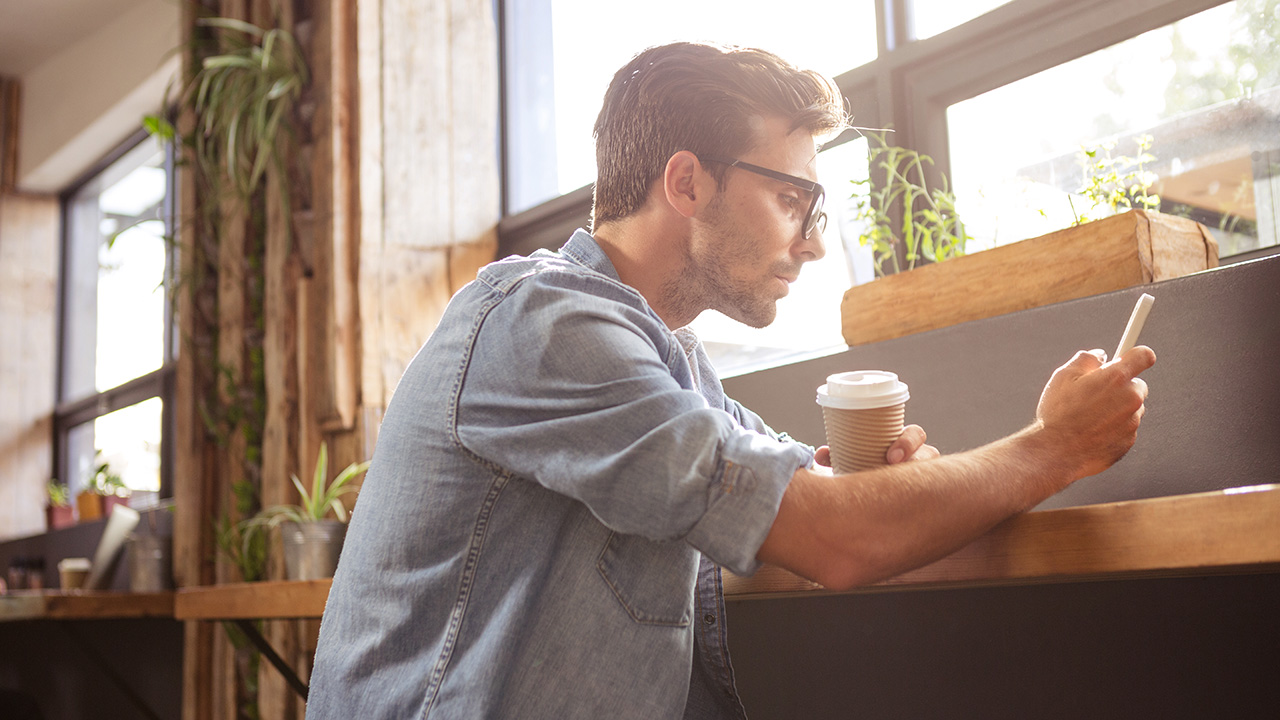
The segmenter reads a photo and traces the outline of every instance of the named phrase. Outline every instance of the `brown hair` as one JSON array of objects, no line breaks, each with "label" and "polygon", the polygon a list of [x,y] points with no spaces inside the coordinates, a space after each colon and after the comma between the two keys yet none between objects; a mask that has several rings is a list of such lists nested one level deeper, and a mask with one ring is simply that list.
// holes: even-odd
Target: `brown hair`
[{"label": "brown hair", "polygon": [[[616,73],[608,89],[595,128],[597,171],[591,227],[630,216],[646,202],[651,184],[661,176],[670,157],[681,150],[733,158],[750,150],[755,140],[750,122],[753,116],[788,119],[792,130],[805,129],[817,136],[845,128],[848,119],[839,90],[831,80],[815,72],[798,69],[777,56],[762,50],[682,42],[646,49]],[[726,168],[711,163],[706,168],[719,183]]]}]

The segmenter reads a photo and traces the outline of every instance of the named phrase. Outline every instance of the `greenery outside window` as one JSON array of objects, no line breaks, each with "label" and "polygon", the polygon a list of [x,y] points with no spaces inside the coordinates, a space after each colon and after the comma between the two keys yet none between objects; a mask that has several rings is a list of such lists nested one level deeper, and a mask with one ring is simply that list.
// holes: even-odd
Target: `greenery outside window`
[{"label": "greenery outside window", "polygon": [[[950,106],[948,113],[952,175],[962,216],[975,239],[971,251],[1039,235],[1070,225],[1079,214],[1100,215],[1079,192],[1100,171],[1085,166],[1124,156],[1138,159],[1140,139],[1150,145],[1142,171],[1152,173],[1150,192],[1159,195],[1161,211],[1197,219],[1214,232],[1223,258],[1277,244],[1270,185],[1280,173],[1280,58],[1273,49],[1280,43],[1280,17],[1275,0],[1235,0]],[[1081,149],[1096,153],[1091,160]]]}]

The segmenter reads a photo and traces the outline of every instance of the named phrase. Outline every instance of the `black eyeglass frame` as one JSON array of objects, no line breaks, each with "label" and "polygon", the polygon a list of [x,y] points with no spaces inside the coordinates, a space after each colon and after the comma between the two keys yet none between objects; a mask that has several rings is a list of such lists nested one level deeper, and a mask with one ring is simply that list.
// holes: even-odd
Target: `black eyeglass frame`
[{"label": "black eyeglass frame", "polygon": [[732,160],[710,156],[699,156],[701,160],[719,163],[731,167],[735,167],[794,186],[811,193],[811,199],[803,227],[803,236],[808,239],[814,228],[818,227],[820,232],[825,231],[827,217],[822,208],[825,197],[825,191],[822,184],[776,171],[739,160]]}]

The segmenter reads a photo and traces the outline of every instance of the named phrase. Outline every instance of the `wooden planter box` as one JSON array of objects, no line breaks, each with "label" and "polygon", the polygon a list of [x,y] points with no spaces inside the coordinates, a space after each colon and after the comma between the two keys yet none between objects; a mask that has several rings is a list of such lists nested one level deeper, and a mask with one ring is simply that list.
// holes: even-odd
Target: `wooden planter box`
[{"label": "wooden planter box", "polygon": [[1206,228],[1195,221],[1169,215],[1136,210],[1045,235],[876,280],[847,290],[841,305],[844,340],[853,347],[965,322],[1186,275],[1218,265],[1218,245]]}]

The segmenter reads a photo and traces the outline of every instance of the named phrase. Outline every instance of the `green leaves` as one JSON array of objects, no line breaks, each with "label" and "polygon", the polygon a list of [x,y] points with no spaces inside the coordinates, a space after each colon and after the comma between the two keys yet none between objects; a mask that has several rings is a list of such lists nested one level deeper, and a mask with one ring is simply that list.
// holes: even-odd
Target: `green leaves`
[{"label": "green leaves", "polygon": [[1137,156],[1113,155],[1117,143],[1109,141],[1096,148],[1081,147],[1081,162],[1084,178],[1084,182],[1079,193],[1092,204],[1085,213],[1075,213],[1075,226],[1097,218],[1091,214],[1100,208],[1109,208],[1110,215],[1137,208],[1154,211],[1160,207],[1161,199],[1158,194],[1151,193],[1150,189],[1158,179],[1156,174],[1147,170],[1146,166],[1157,159],[1149,152],[1154,138],[1147,133],[1135,138],[1138,151]]},{"label": "green leaves", "polygon": [[171,142],[175,140],[176,136],[176,131],[173,125],[166,119],[158,115],[146,115],[143,119],[143,126],[148,134],[156,137],[165,142]]},{"label": "green leaves", "polygon": [[52,507],[64,507],[70,505],[70,492],[68,487],[64,484],[59,483],[55,480],[51,480],[46,484],[46,489],[48,500],[48,504]]},{"label": "green leaves", "polygon": [[[855,218],[864,222],[864,228],[859,237],[859,245],[872,247],[877,277],[914,268],[919,259],[938,262],[963,255],[969,236],[964,230],[956,209],[954,195],[947,189],[945,179],[941,188],[929,188],[925,178],[925,166],[933,166],[932,158],[909,149],[887,145],[882,134],[869,134],[869,164],[873,171],[883,172],[884,185],[876,185],[870,178],[854,182]],[[904,268],[899,260],[899,246],[906,261]]]},{"label": "green leaves", "polygon": [[333,481],[326,484],[328,469],[327,444],[322,443],[309,489],[295,474],[290,478],[299,495],[300,503],[296,505],[278,505],[266,508],[252,518],[241,523],[246,553],[254,536],[283,522],[307,523],[323,520],[331,510],[339,522],[348,522],[349,515],[342,498],[351,493],[358,492],[355,488],[347,486],[350,481],[368,469],[369,462],[353,463],[342,470]]},{"label": "green leaves", "polygon": [[193,139],[199,166],[207,172],[223,172],[231,188],[241,199],[247,199],[260,187],[267,167],[272,165],[283,168],[283,143],[280,136],[288,128],[284,120],[292,110],[309,80],[308,70],[298,44],[291,34],[278,28],[265,30],[249,23],[229,18],[203,18],[196,24],[217,30],[220,52],[203,58],[200,71],[188,86],[184,97],[196,114],[196,130]]}]

